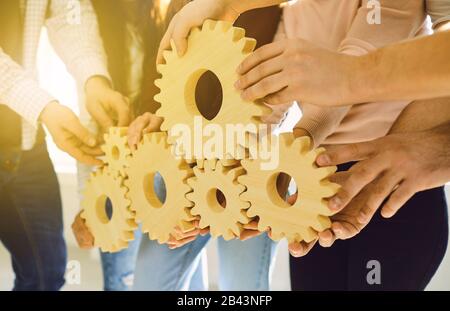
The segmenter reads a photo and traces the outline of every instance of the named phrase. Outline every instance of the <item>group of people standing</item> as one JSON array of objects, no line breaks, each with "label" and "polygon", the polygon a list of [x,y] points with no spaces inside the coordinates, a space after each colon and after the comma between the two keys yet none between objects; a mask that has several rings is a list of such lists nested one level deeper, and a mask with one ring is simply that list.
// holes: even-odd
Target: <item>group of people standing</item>
[{"label": "group of people standing", "polygon": [[[157,130],[162,121],[153,114],[160,106],[152,98],[159,91],[153,83],[158,76],[155,63],[162,62],[161,51],[170,47],[172,38],[180,55],[187,49],[186,38],[191,28],[199,26],[207,19],[229,20],[246,29],[247,36],[258,39],[257,50],[237,68],[240,78],[235,84],[245,100],[261,99],[275,111],[269,122],[280,123],[291,105],[299,103],[303,116],[293,130],[296,136],[309,136],[316,146],[327,146],[327,152],[317,159],[317,165],[338,165],[338,172],[331,178],[343,187],[329,202],[330,209],[337,211],[330,229],[320,233],[318,242],[289,244],[291,283],[293,290],[423,290],[434,275],[446,251],[448,236],[448,217],[443,185],[450,180],[449,134],[450,122],[450,0],[379,1],[380,24],[369,23],[367,17],[371,8],[366,0],[303,0],[280,7],[282,0],[173,0],[169,2],[154,0],[79,0],[80,23],[68,21],[69,0],[0,0],[0,181],[0,239],[10,253],[15,274],[14,290],[58,290],[63,286],[67,255],[63,234],[62,207],[57,178],[46,149],[44,126],[59,148],[79,160],[80,188],[94,165],[99,164],[101,135],[112,126],[129,126],[129,144],[134,146],[144,131]],[[125,251],[101,254],[105,290],[205,290],[201,254],[210,239],[207,231],[198,229],[162,245],[136,234],[136,238]],[[248,228],[239,239],[230,241],[218,240],[220,278],[219,287],[223,290],[269,290],[270,272],[277,245],[267,234]],[[45,26],[56,51],[77,81],[82,99],[80,118],[40,88],[36,80],[36,55],[41,29]],[[78,215],[72,227],[81,247],[92,248],[93,238]],[[381,264],[382,282],[376,285],[367,283],[367,263],[375,259]],[[166,195],[163,181],[157,174],[155,183],[160,199]],[[213,104],[215,99],[206,86],[203,95]],[[431,18],[434,35],[426,36],[431,30],[425,20]]]}]

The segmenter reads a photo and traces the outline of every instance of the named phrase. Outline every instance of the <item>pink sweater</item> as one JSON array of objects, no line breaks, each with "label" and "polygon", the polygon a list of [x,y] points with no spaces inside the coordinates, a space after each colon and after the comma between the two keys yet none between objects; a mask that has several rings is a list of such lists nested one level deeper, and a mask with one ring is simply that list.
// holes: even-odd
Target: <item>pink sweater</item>
[{"label": "pink sweater", "polygon": [[[385,45],[413,37],[425,31],[425,1],[419,0],[381,0],[381,24],[368,24],[367,15],[371,9],[367,7],[368,0],[300,0],[294,4],[285,6],[282,20],[275,40],[286,38],[303,38],[330,49],[353,55],[362,55]],[[315,145],[360,142],[374,139],[386,135],[394,122],[409,102],[392,102],[383,104],[375,103],[368,103],[345,107],[326,108],[300,103],[304,115],[296,127],[302,128],[308,131],[314,139]]]}]

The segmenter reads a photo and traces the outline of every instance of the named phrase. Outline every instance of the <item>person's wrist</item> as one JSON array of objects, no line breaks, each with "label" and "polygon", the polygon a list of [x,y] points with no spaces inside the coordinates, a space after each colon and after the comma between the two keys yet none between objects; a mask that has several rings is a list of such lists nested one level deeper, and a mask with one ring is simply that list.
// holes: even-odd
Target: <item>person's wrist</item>
[{"label": "person's wrist", "polygon": [[228,0],[223,0],[226,7],[226,8],[231,10],[238,16],[246,11],[250,10],[251,8],[251,6],[248,1]]},{"label": "person's wrist", "polygon": [[100,76],[92,76],[94,77],[90,77],[86,82],[85,87],[86,94],[87,93],[98,90],[98,89],[107,88],[111,88],[111,82],[106,77]]},{"label": "person's wrist", "polygon": [[51,113],[61,105],[56,101],[52,101],[47,104],[42,111],[39,117],[40,122],[41,122],[45,125],[47,124],[50,119],[52,119],[51,115],[53,114]]}]

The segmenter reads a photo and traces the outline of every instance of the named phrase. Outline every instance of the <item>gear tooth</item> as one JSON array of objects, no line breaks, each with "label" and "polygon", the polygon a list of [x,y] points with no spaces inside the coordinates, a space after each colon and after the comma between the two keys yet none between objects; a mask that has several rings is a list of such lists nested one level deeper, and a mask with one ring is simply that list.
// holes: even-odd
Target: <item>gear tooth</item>
[{"label": "gear tooth", "polygon": [[194,202],[195,198],[195,196],[194,192],[189,192],[191,193],[188,193],[185,195],[186,199],[192,202]]},{"label": "gear tooth", "polygon": [[185,220],[192,222],[193,221],[197,218],[195,217],[191,214],[191,209],[193,206],[194,205],[187,207],[184,209],[185,216]]},{"label": "gear tooth", "polygon": [[305,155],[310,151],[311,145],[311,139],[307,136],[303,136],[295,139],[294,143],[296,147],[295,148],[299,150],[301,154]]},{"label": "gear tooth", "polygon": [[217,23],[216,21],[209,19],[207,20],[203,23],[201,31],[214,31],[215,28]]},{"label": "gear tooth", "polygon": [[284,237],[282,232],[279,231],[273,228],[271,228],[271,232],[270,236],[272,240],[277,241],[281,240]]},{"label": "gear tooth", "polygon": [[200,29],[199,27],[195,27],[191,29],[190,36],[194,37],[198,35],[200,33]]},{"label": "gear tooth", "polygon": [[225,241],[229,241],[236,238],[236,236],[234,232],[232,232],[234,231],[230,229],[226,231],[222,236]]},{"label": "gear tooth", "polygon": [[215,165],[208,160],[206,160],[204,161],[204,165],[203,169],[205,173],[209,173],[215,170],[216,169]]},{"label": "gear tooth", "polygon": [[133,230],[133,231],[137,229],[138,229],[138,224],[133,220],[135,219],[128,219],[127,222],[127,226]]},{"label": "gear tooth", "polygon": [[[163,101],[161,94],[162,93],[159,93],[154,96],[154,100],[159,103],[162,103]],[[161,108],[157,110],[157,112],[161,110]]]},{"label": "gear tooth", "polygon": [[154,82],[155,85],[160,89],[164,88],[162,87],[163,83],[163,79],[156,79]]},{"label": "gear tooth", "polygon": [[256,44],[257,43],[255,39],[248,38],[244,38],[240,40],[239,39],[240,49],[243,54],[248,54],[254,51]]},{"label": "gear tooth", "polygon": [[[201,212],[198,207],[199,206],[194,206],[190,211],[192,215],[197,216],[201,214]],[[202,220],[200,220],[200,224],[202,224]]]},{"label": "gear tooth", "polygon": [[217,231],[215,227],[210,227],[210,235],[214,238],[218,238],[220,235],[218,231]]},{"label": "gear tooth", "polygon": [[170,63],[175,57],[175,53],[172,51],[166,50],[164,51],[163,52],[163,58],[164,58],[166,63]]},{"label": "gear tooth", "polygon": [[163,76],[166,73],[167,69],[167,65],[165,64],[158,64],[156,67],[158,73],[162,74]]},{"label": "gear tooth", "polygon": [[238,183],[242,185],[247,188],[246,186],[249,182],[249,178],[248,175],[241,175],[237,177],[237,179]]},{"label": "gear tooth", "polygon": [[232,41],[236,42],[244,38],[245,36],[245,29],[238,27],[232,27],[232,28],[228,30],[231,34],[232,38]]},{"label": "gear tooth", "polygon": [[221,32],[228,32],[228,30],[232,28],[232,24],[231,22],[223,21],[217,21],[216,24],[215,30]]},{"label": "gear tooth", "polygon": [[332,175],[336,172],[337,168],[336,166],[331,166],[327,167],[321,167],[316,169],[316,173],[319,179],[322,180],[326,178],[327,178]]},{"label": "gear tooth", "polygon": [[250,208],[246,210],[246,213],[249,218],[253,218],[258,216],[257,214],[257,210],[256,210],[250,206]]},{"label": "gear tooth", "polygon": [[[264,220],[265,219],[260,217],[259,221],[258,222],[258,229],[260,232],[264,232],[265,231],[270,228],[269,227],[268,223]],[[256,214],[255,216],[257,216]]]},{"label": "gear tooth", "polygon": [[197,176],[197,177],[202,175],[203,173],[203,169],[201,169],[197,166],[198,167],[194,167],[193,170],[195,176]]},{"label": "gear tooth", "polygon": [[242,192],[239,196],[242,201],[244,201],[251,202],[251,198],[252,200],[251,196],[248,191],[243,191],[245,192]]},{"label": "gear tooth", "polygon": [[[199,228],[202,229],[204,229],[209,226],[209,225],[205,219],[204,218],[200,218],[199,224]],[[192,213],[192,210],[191,211]]]},{"label": "gear tooth", "polygon": [[318,232],[321,232],[331,227],[331,220],[327,217],[322,215],[318,215],[316,218],[315,222],[311,224],[312,229],[313,229]]},{"label": "gear tooth", "polygon": [[126,232],[122,232],[121,237],[124,241],[133,241],[134,239],[134,233],[132,232],[128,232],[124,231]]},{"label": "gear tooth", "polygon": [[192,222],[188,221],[180,220],[178,224],[183,233],[186,233],[191,231],[195,229],[197,229],[196,228]]},{"label": "gear tooth", "polygon": [[317,238],[317,232],[315,231],[311,228],[307,227],[302,227],[304,228],[300,228],[299,232],[302,239],[303,240],[307,243],[309,243],[313,241]]},{"label": "gear tooth", "polygon": [[238,221],[240,221],[238,222],[244,225],[249,223],[250,222],[250,218],[247,215],[246,211],[244,210],[241,211]]},{"label": "gear tooth", "polygon": [[[227,174],[228,178],[232,181],[238,180],[236,179],[244,174],[245,174],[245,169],[241,167],[237,167],[237,168],[230,169]],[[244,189],[245,191],[245,186]],[[241,190],[240,192],[242,192]]]},{"label": "gear tooth", "polygon": [[323,199],[324,198],[328,198],[334,196],[338,191],[341,187],[339,184],[333,183],[325,179],[319,182],[320,188],[320,193]]}]

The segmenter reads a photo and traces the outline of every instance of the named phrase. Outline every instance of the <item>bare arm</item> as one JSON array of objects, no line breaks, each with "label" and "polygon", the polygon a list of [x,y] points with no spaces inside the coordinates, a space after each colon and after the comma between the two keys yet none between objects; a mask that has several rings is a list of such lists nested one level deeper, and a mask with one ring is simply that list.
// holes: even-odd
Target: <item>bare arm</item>
[{"label": "bare arm", "polygon": [[369,101],[388,100],[408,100],[432,98],[450,96],[450,31],[445,31],[431,36],[421,38],[407,42],[393,45],[383,48],[360,58],[355,59],[355,73],[351,85],[357,86],[347,90],[347,101],[352,103]]},{"label": "bare arm", "polygon": [[389,133],[389,134],[421,131],[428,130],[447,122],[450,121],[450,97],[445,98],[439,98],[427,100],[421,100],[415,101],[406,107],[402,112],[393,125]]}]

